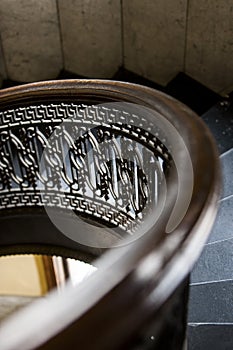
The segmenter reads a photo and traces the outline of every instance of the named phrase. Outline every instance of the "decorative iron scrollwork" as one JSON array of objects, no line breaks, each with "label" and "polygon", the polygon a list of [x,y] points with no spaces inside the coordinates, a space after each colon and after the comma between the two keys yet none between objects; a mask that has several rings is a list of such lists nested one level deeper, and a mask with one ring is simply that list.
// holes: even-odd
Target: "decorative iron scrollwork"
[{"label": "decorative iron scrollwork", "polygon": [[[71,103],[51,103],[21,107],[0,112],[0,209],[8,209],[14,207],[41,206],[46,205],[64,208],[69,208],[80,213],[85,213],[109,222],[126,230],[132,227],[132,222],[142,220],[144,208],[157,200],[159,175],[165,173],[172,158],[167,149],[159,139],[149,132],[148,122],[141,117],[141,127],[135,126],[132,119],[139,117],[128,114],[128,123],[119,121],[119,110],[103,107]],[[55,132],[56,138],[47,142]],[[41,157],[46,147],[46,155]],[[72,126],[69,119],[73,121]]]}]

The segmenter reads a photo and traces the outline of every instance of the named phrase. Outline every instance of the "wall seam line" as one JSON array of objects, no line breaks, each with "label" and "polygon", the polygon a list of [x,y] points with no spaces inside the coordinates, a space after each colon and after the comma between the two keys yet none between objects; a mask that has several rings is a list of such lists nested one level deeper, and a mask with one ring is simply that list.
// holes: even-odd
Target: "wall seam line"
[{"label": "wall seam line", "polygon": [[188,36],[189,17],[190,1],[191,0],[187,0],[186,7],[186,18],[185,29],[184,50],[183,67],[183,72],[186,73],[186,66],[187,52]]},{"label": "wall seam line", "polygon": [[62,67],[63,70],[65,70],[65,58],[63,44],[63,39],[62,30],[60,14],[59,0],[55,0],[56,2],[57,13],[58,23],[59,35],[60,39],[61,51]]}]

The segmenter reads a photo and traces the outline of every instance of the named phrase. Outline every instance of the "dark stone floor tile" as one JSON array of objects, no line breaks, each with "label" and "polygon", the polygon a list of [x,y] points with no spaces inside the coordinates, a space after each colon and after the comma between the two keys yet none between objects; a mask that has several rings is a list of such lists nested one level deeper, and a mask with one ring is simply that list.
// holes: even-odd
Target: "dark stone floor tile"
[{"label": "dark stone floor tile", "polygon": [[229,279],[233,279],[233,238],[225,241],[214,243],[206,245],[204,249],[191,274],[191,283],[207,282],[225,280]]},{"label": "dark stone floor tile", "polygon": [[188,330],[188,350],[233,350],[233,325],[226,325],[189,325]]},{"label": "dark stone floor tile", "polygon": [[207,243],[219,241],[227,239],[233,238],[233,196],[219,202],[219,209],[216,220],[213,227]]},{"label": "dark stone floor tile", "polygon": [[207,283],[198,285],[193,285],[190,287],[189,306],[189,315],[188,320],[192,323],[233,323],[233,279],[228,281],[224,281],[211,283]]},{"label": "dark stone floor tile", "polygon": [[218,148],[220,154],[224,153],[233,147],[233,104],[228,100],[218,103],[202,116],[202,118],[206,123],[215,138]]},{"label": "dark stone floor tile", "polygon": [[[222,198],[224,198],[228,196],[233,195],[233,149],[232,149],[227,152],[223,154],[220,158],[221,163],[222,167],[222,181],[223,187],[222,194]],[[233,139],[233,134],[232,137]]]}]

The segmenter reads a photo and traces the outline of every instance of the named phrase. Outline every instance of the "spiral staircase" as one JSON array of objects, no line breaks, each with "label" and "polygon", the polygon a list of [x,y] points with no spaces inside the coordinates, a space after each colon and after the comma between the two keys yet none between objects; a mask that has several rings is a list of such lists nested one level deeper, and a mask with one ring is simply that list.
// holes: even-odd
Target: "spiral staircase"
[{"label": "spiral staircase", "polygon": [[[224,6],[217,1],[159,1],[155,4],[148,0],[127,2],[105,1],[98,7],[95,2],[59,1],[48,0],[34,2],[34,7],[28,5],[27,1],[10,1],[2,0],[0,4],[0,81],[2,89],[28,82],[51,79],[89,78],[98,77],[137,83],[163,91],[184,103],[196,112],[208,126],[214,136],[219,152],[222,171],[222,191],[217,219],[202,253],[191,274],[190,287],[187,338],[187,346],[189,350],[231,350],[233,346],[233,275],[232,271],[233,257],[233,135],[232,48],[230,41],[232,34],[232,21],[226,19],[231,18],[232,8],[230,1],[226,1]],[[201,36],[204,31],[207,38]],[[149,19],[143,22],[142,17]]]}]

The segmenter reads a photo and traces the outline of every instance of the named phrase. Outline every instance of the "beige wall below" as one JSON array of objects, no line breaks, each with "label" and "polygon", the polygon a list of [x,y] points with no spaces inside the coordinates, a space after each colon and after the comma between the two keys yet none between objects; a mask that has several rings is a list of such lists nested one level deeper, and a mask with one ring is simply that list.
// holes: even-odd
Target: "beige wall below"
[{"label": "beige wall below", "polygon": [[40,256],[35,256],[30,255],[26,256],[17,256],[1,257],[0,260],[0,295],[10,295],[33,296],[39,296],[43,295],[46,291],[46,287],[45,282],[41,275],[40,260]]}]

